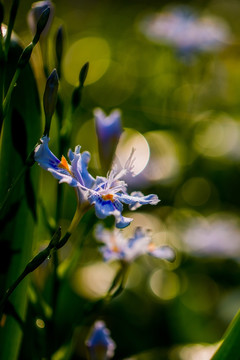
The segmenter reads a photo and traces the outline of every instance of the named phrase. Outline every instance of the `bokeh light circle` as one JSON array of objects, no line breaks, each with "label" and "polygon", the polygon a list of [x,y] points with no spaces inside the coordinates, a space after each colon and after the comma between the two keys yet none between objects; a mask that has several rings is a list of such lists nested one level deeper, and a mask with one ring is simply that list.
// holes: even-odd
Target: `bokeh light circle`
[{"label": "bokeh light circle", "polygon": [[116,150],[116,157],[120,162],[122,166],[125,164],[133,148],[135,149],[134,158],[135,158],[134,165],[134,175],[141,173],[146,166],[149,160],[150,152],[148,143],[146,139],[142,134],[135,130],[129,128],[125,128],[123,134],[121,135],[119,143]]},{"label": "bokeh light circle", "polygon": [[88,75],[85,82],[86,85],[94,83],[102,77],[108,68],[110,63],[110,48],[106,40],[102,38],[98,37],[87,37],[74,42],[71,46],[67,52],[63,62],[63,70],[65,79],[72,85],[74,86],[78,85],[79,72],[83,65],[87,62],[91,63],[90,64]]}]

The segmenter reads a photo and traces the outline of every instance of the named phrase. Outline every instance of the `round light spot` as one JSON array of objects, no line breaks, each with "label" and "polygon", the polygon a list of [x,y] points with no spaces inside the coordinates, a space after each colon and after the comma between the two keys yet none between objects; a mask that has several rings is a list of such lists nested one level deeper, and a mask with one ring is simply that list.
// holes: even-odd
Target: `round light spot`
[{"label": "round light spot", "polygon": [[119,143],[116,150],[116,157],[120,162],[122,166],[126,163],[127,159],[128,159],[133,148],[135,149],[134,158],[135,158],[134,165],[134,175],[141,173],[146,166],[149,160],[150,152],[148,143],[144,136],[137,131],[126,127],[124,133],[121,135]]},{"label": "round light spot", "polygon": [[116,270],[116,266],[100,262],[98,262],[78,269],[73,276],[71,283],[73,288],[76,293],[87,298],[96,299],[105,295],[111,284],[115,275]]},{"label": "round light spot", "polygon": [[143,172],[144,177],[151,181],[161,181],[167,183],[178,176],[180,169],[180,162],[181,150],[176,142],[176,140],[170,133],[162,131],[153,131],[145,134],[145,137],[150,147],[150,153],[151,153],[149,161]]},{"label": "round light spot", "polygon": [[69,49],[64,59],[63,64],[63,70],[65,79],[73,86],[77,86],[78,84],[79,74],[82,67],[86,62],[90,62],[89,71],[86,80],[85,84],[90,84],[95,82],[101,78],[108,68],[110,63],[110,49],[107,41],[101,38],[95,37],[86,37],[75,42]]},{"label": "round light spot", "polygon": [[185,202],[192,206],[200,206],[206,203],[208,200],[211,194],[211,187],[208,181],[203,178],[192,178],[185,182],[182,188],[182,196]]},{"label": "round light spot", "polygon": [[240,127],[238,123],[233,119],[229,118],[227,115],[223,114],[216,116],[210,113],[202,114],[202,118],[198,119],[198,121],[195,126],[194,137],[194,146],[197,151],[202,154],[208,157],[226,157],[234,159],[234,158],[239,159],[240,149]]},{"label": "round light spot", "polygon": [[157,270],[151,275],[150,282],[150,287],[154,295],[163,300],[170,300],[176,297],[180,290],[180,285],[178,276],[175,273],[162,270]]}]

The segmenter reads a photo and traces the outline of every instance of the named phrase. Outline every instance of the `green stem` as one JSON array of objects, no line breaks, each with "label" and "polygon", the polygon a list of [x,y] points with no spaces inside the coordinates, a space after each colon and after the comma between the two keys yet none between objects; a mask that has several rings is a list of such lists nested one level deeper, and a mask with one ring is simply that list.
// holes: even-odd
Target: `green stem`
[{"label": "green stem", "polygon": [[82,206],[79,204],[76,210],[75,214],[71,223],[64,237],[60,239],[61,235],[61,228],[58,229],[53,236],[47,247],[37,255],[28,264],[24,270],[17,279],[10,287],[6,292],[0,301],[0,315],[3,311],[6,303],[9,297],[16,288],[27,275],[32,272],[44,262],[50,255],[52,249],[57,250],[64,246],[70,237],[77,226],[80,220],[85,213],[89,208],[89,206]]},{"label": "green stem", "polygon": [[9,197],[19,181],[28,169],[35,163],[34,158],[34,151],[36,147],[39,143],[38,143],[31,152],[28,156],[23,167],[8,189],[4,198],[1,204],[0,205],[0,212],[2,211],[7,203]]},{"label": "green stem", "polygon": [[[20,74],[21,70],[22,69],[17,68],[17,69],[13,77],[9,87],[7,93],[3,102],[3,107],[2,114],[3,112],[3,117],[2,122],[5,117],[8,110],[9,104],[10,104],[11,96],[15,86]],[[2,128],[2,123],[1,126]]]},{"label": "green stem", "polygon": [[7,29],[7,33],[5,43],[5,56],[7,60],[9,48],[10,44],[11,36],[13,29],[16,17],[19,4],[19,0],[14,0],[11,8],[9,22]]},{"label": "green stem", "polygon": [[17,287],[28,274],[32,272],[44,262],[50,255],[51,251],[56,245],[59,241],[61,234],[61,229],[59,228],[55,233],[50,241],[48,246],[34,257],[27,265],[23,271],[13,284],[9,287],[2,298],[0,302],[0,313],[2,313],[4,309],[6,303],[9,297]]}]

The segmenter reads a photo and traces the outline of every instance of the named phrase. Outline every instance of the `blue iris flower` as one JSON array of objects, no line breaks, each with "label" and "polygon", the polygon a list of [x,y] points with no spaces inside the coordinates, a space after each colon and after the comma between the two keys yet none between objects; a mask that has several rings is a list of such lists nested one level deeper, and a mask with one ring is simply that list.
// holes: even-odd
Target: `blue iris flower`
[{"label": "blue iris flower", "polygon": [[76,146],[75,151],[69,150],[68,155],[70,164],[63,155],[61,161],[51,152],[48,146],[49,138],[45,136],[41,138],[41,143],[35,148],[35,161],[43,168],[51,173],[61,183],[65,182],[76,189],[77,197],[80,204],[95,206],[95,211],[98,218],[103,219],[111,215],[115,216],[116,223],[116,227],[123,228],[129,225],[132,219],[122,216],[123,204],[127,204],[132,211],[139,207],[147,204],[156,205],[159,201],[157,195],[152,194],[145,196],[140,192],[134,192],[129,195],[127,192],[127,184],[122,178],[127,174],[132,172],[134,157],[133,159],[134,150],[131,154],[124,167],[118,168],[116,166],[108,173],[107,177],[103,177],[97,176],[95,180],[88,172],[88,164],[90,160],[90,153],[86,151],[82,153],[80,151],[80,146]]},{"label": "blue iris flower", "polygon": [[112,261],[117,260],[126,262],[130,263],[142,255],[147,254],[157,258],[167,260],[171,262],[175,260],[175,254],[174,250],[170,247],[166,245],[161,246],[157,246],[153,243],[150,231],[146,231],[139,227],[136,228],[134,233],[131,238],[126,238],[123,234],[123,232],[117,229],[111,230],[104,229],[104,227],[99,224],[96,228],[95,235],[97,240],[104,244],[99,248],[102,254],[105,261]]},{"label": "blue iris flower", "polygon": [[89,351],[90,359],[93,360],[104,360],[112,358],[114,354],[114,351],[116,347],[115,342],[111,339],[109,330],[106,327],[105,323],[102,321],[96,321],[89,337],[87,341],[86,340],[86,345]]},{"label": "blue iris flower", "polygon": [[99,156],[102,168],[108,170],[111,166],[115,151],[120,137],[123,131],[121,121],[121,112],[117,109],[113,110],[108,116],[99,108],[94,109],[95,124],[98,141]]}]

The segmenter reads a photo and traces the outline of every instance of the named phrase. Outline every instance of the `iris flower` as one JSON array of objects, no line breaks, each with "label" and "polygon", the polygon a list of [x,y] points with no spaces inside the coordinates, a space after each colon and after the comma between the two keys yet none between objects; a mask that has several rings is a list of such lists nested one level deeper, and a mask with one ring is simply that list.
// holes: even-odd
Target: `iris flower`
[{"label": "iris flower", "polygon": [[102,321],[96,321],[89,337],[87,341],[86,340],[86,345],[89,351],[90,359],[93,360],[106,360],[112,358],[114,354],[114,351],[116,347],[115,342],[111,339],[109,330],[106,327],[105,323]]},{"label": "iris flower", "polygon": [[119,139],[123,131],[121,121],[121,112],[117,109],[113,110],[108,116],[99,108],[94,110],[95,125],[98,141],[99,156],[102,168],[107,170],[110,168]]},{"label": "iris flower", "polygon": [[167,246],[156,247],[151,238],[149,231],[145,231],[139,227],[136,228],[133,237],[126,239],[123,235],[122,231],[117,229],[111,230],[104,229],[102,225],[98,225],[96,228],[95,235],[97,240],[103,243],[103,246],[99,247],[105,261],[111,261],[118,260],[123,261],[129,263],[141,255],[148,254],[152,256],[170,261],[174,261],[175,257],[175,253],[173,249]]},{"label": "iris flower", "polygon": [[133,158],[134,150],[130,155],[124,167],[115,166],[107,175],[107,177],[103,177],[97,176],[96,179],[89,174],[88,169],[88,164],[90,160],[90,153],[86,151],[80,153],[80,146],[75,146],[75,151],[69,150],[68,155],[70,164],[63,155],[60,161],[50,150],[48,146],[49,140],[48,136],[43,136],[40,143],[35,150],[35,161],[44,169],[50,172],[61,183],[65,182],[75,188],[80,207],[85,209],[91,206],[95,206],[95,211],[98,218],[103,219],[111,215],[115,216],[116,223],[116,227],[123,228],[129,225],[132,219],[122,216],[123,204],[127,204],[131,210],[134,210],[142,205],[148,204],[155,205],[159,202],[157,195],[152,194],[145,196],[140,192],[134,192],[129,195],[127,192],[127,184],[122,178],[127,174],[132,172],[134,159]]}]

